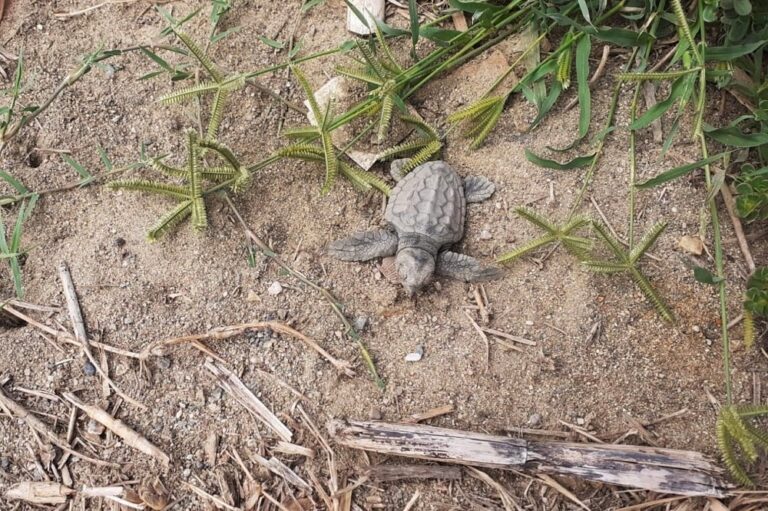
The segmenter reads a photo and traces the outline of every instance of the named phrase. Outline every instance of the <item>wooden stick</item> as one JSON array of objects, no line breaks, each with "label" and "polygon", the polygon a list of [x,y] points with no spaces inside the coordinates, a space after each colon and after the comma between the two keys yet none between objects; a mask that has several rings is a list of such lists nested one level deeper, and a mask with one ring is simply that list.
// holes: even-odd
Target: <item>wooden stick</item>
[{"label": "wooden stick", "polygon": [[71,403],[96,421],[100,423],[125,441],[125,444],[138,450],[160,461],[164,467],[168,467],[170,463],[170,458],[147,439],[138,433],[120,420],[114,418],[104,410],[98,407],[86,404],[73,394],[65,391],[62,396]]},{"label": "wooden stick", "polygon": [[87,336],[81,311],[70,272],[66,262],[61,262],[58,269],[60,280],[61,280],[69,314],[75,335],[75,339],[79,342],[83,352],[88,360],[98,373],[117,394],[127,401],[143,410],[147,410],[146,406],[124,393],[117,387],[94,357]]},{"label": "wooden stick", "polygon": [[417,413],[403,419],[402,422],[407,423],[417,423],[433,418],[451,413],[454,411],[453,405],[444,405],[428,410],[424,412]]},{"label": "wooden stick", "polygon": [[333,420],[328,425],[330,433],[341,445],[385,454],[482,467],[508,469],[524,469],[536,472],[574,476],[592,481],[644,489],[661,493],[695,496],[724,497],[730,488],[724,477],[723,470],[705,456],[697,452],[622,445],[598,445],[561,442],[527,441],[520,439],[420,425],[395,424],[382,422]]},{"label": "wooden stick", "polygon": [[743,230],[742,224],[735,211],[735,202],[730,190],[726,184],[723,184],[720,188],[721,194],[732,224],[741,251],[745,259],[750,274],[754,273],[756,266]]}]

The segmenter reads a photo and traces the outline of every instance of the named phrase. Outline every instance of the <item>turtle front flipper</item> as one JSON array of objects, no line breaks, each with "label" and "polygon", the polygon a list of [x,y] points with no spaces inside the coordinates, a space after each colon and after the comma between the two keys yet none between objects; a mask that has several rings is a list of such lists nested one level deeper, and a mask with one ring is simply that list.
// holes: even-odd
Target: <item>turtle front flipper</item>
[{"label": "turtle front flipper", "polygon": [[468,282],[483,282],[493,280],[500,278],[503,274],[502,269],[495,267],[485,267],[476,259],[466,255],[448,251],[439,254],[437,262],[436,273],[440,275]]},{"label": "turtle front flipper", "polygon": [[468,203],[474,203],[481,202],[489,198],[495,192],[495,184],[483,176],[469,176],[464,179],[464,188],[465,198]]},{"label": "turtle front flipper", "polygon": [[364,261],[380,257],[394,255],[397,249],[398,241],[397,235],[392,231],[384,229],[374,231],[358,232],[347,238],[335,241],[330,244],[328,248],[328,253],[335,258],[346,261]]}]

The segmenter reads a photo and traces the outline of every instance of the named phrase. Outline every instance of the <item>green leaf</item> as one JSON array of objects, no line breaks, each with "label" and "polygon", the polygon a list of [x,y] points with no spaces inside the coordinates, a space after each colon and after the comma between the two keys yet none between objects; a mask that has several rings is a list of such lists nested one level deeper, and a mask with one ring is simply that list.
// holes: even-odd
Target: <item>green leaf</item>
[{"label": "green leaf", "polygon": [[768,132],[761,132],[749,134],[745,134],[736,126],[730,126],[722,128],[716,128],[706,125],[703,128],[704,133],[709,137],[725,145],[742,148],[750,148],[760,146],[764,144],[768,144]]},{"label": "green leaf", "polygon": [[285,47],[285,43],[280,41],[278,41],[268,38],[264,36],[257,35],[257,37],[260,41],[268,46],[269,46],[276,49],[282,49]]},{"label": "green leaf", "polygon": [[477,1],[449,0],[448,2],[451,7],[455,9],[473,14],[487,12],[495,12],[499,10],[499,7],[488,3],[487,2]]},{"label": "green leaf", "polygon": [[231,35],[236,33],[240,31],[242,27],[233,27],[223,32],[217,33],[219,34],[212,35],[210,39],[212,43],[216,43]]},{"label": "green leaf", "polygon": [[344,0],[348,7],[358,19],[362,24],[370,30],[370,26],[367,17],[363,15],[359,9],[349,0]]},{"label": "green leaf", "polygon": [[158,55],[145,47],[140,47],[140,51],[156,63],[162,68],[167,71],[173,73],[174,69],[170,64]]},{"label": "green leaf", "polygon": [[768,42],[768,40],[762,40],[748,44],[715,47],[707,47],[705,51],[705,60],[708,62],[729,62],[739,57],[753,53]]},{"label": "green leaf", "polygon": [[578,0],[578,4],[582,15],[585,21],[591,25],[592,23],[588,6],[586,2],[586,0]]},{"label": "green leaf", "polygon": [[5,181],[21,195],[28,194],[30,191],[17,179],[15,177],[4,171],[0,171],[0,179]]},{"label": "green leaf", "polygon": [[660,174],[653,178],[635,185],[638,189],[646,189],[655,187],[683,176],[694,170],[719,160],[731,152],[724,152],[696,162],[673,168]]},{"label": "green leaf", "polygon": [[414,49],[418,41],[420,33],[418,7],[416,0],[408,0],[408,6],[410,23],[411,39],[412,45]]},{"label": "green leaf", "polygon": [[711,285],[715,285],[718,284],[724,280],[724,278],[716,276],[711,272],[703,267],[695,266],[694,269],[694,277],[698,282]]},{"label": "green leaf", "polygon": [[575,60],[578,90],[578,100],[580,109],[579,120],[579,139],[585,137],[588,131],[591,120],[591,93],[589,85],[589,57],[591,49],[591,40],[589,35],[585,35],[577,43]]},{"label": "green leaf", "polygon": [[308,12],[310,10],[316,6],[317,6],[325,1],[326,0],[309,0],[305,2],[304,2],[301,7],[301,12],[304,13]]},{"label": "green leaf", "polygon": [[677,101],[685,96],[689,86],[693,83],[694,75],[688,75],[683,77],[678,78],[673,84],[668,98],[663,101],[659,102],[650,108],[642,115],[630,124],[630,130],[639,130],[645,128],[669,110]]},{"label": "green leaf", "polygon": [[83,186],[89,183],[93,180],[92,174],[79,163],[68,155],[62,153],[61,158],[79,174],[82,179],[80,186]]},{"label": "green leaf", "polygon": [[733,0],[733,7],[736,12],[739,16],[748,16],[752,10],[752,6],[750,0]]},{"label": "green leaf", "polygon": [[525,153],[526,158],[531,162],[539,166],[557,170],[569,170],[577,168],[581,168],[592,164],[595,157],[595,153],[577,157],[565,163],[560,163],[553,160],[542,158],[538,156],[526,148]]},{"label": "green leaf", "polygon": [[99,145],[97,148],[100,158],[107,171],[111,171],[113,169],[113,165],[109,157],[104,149]]},{"label": "green leaf", "polygon": [[448,46],[458,37],[465,33],[456,30],[446,29],[441,29],[437,27],[429,26],[424,26],[419,29],[420,34],[427,39],[437,43],[442,46]]}]

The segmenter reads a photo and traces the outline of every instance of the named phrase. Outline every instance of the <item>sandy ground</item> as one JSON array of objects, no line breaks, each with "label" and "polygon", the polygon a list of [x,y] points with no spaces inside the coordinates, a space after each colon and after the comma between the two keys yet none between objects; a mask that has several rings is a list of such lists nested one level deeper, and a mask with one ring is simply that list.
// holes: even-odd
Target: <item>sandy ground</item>
[{"label": "sandy ground", "polygon": [[[159,243],[146,243],[145,232],[173,204],[161,198],[111,191],[98,185],[42,198],[26,228],[25,245],[32,248],[23,267],[28,302],[54,306],[65,303],[55,269],[61,260],[69,263],[91,337],[133,352],[152,341],[243,322],[280,319],[315,339],[337,357],[355,362],[358,377],[341,379],[327,362],[296,340],[269,332],[250,334],[210,345],[271,409],[298,420],[292,394],[256,370],[269,371],[306,395],[305,409],[322,430],[330,418],[380,418],[394,420],[441,405],[453,404],[455,412],[429,422],[435,425],[501,434],[525,425],[565,431],[562,420],[600,433],[628,430],[627,417],[649,421],[686,407],[687,415],[654,428],[658,445],[715,453],[713,399],[724,400],[715,291],[694,281],[688,264],[713,265],[709,257],[693,258],[676,247],[680,236],[697,233],[704,192],[699,176],[639,195],[638,233],[662,218],[670,224],[642,266],[679,319],[675,327],[665,325],[629,278],[591,275],[561,249],[540,265],[527,258],[509,266],[502,280],[484,285],[492,314],[490,327],[536,341],[518,353],[491,342],[490,364],[486,364],[485,346],[464,313],[478,320],[471,285],[443,280],[412,301],[379,274],[377,263],[342,263],[324,256],[324,246],[333,239],[380,224],[381,198],[360,194],[341,181],[328,196],[320,197],[321,170],[310,164],[284,160],[261,174],[235,202],[252,229],[298,270],[330,290],[345,305],[348,318],[366,323],[363,338],[388,386],[380,391],[367,375],[355,347],[324,299],[258,254],[249,266],[246,240],[223,200],[209,200],[209,230],[198,235],[186,224]],[[109,370],[120,389],[149,406],[146,412],[124,402],[117,415],[173,457],[169,471],[120,442],[104,440],[97,454],[126,465],[122,471],[98,470],[82,462],[72,465],[76,485],[108,484],[157,474],[181,501],[176,509],[200,509],[206,505],[181,484],[185,479],[217,494],[216,473],[240,473],[229,452],[265,453],[255,422],[235,400],[221,393],[196,350],[182,347],[148,364],[152,378],[143,378],[135,360],[110,356]],[[11,145],[0,164],[35,191],[64,185],[78,178],[53,150],[66,150],[95,173],[100,167],[96,146],[101,145],[117,165],[135,162],[142,142],[151,154],[183,154],[183,129],[196,126],[192,106],[163,106],[153,101],[174,86],[165,78],[137,81],[153,64],[133,53],[89,74]],[[463,175],[482,174],[497,184],[492,200],[469,206],[468,230],[459,250],[488,262],[539,232],[513,213],[523,203],[555,218],[563,218],[580,186],[582,172],[539,169],[524,158],[523,147],[542,153],[547,145],[565,146],[576,131],[578,112],[557,110],[532,133],[524,130],[536,113],[517,97],[483,147],[471,152],[464,141],[451,136],[443,156]],[[41,102],[83,54],[102,42],[106,48],[134,46],[156,38],[164,23],[146,2],[109,6],[59,22],[52,13],[85,7],[80,1],[11,0],[0,26],[0,47],[17,54],[23,46],[29,68],[24,102]],[[307,53],[328,48],[349,37],[342,27],[343,2],[330,0],[297,21],[298,3],[239,2],[223,26],[243,29],[212,48],[212,56],[223,69],[247,71],[282,61],[286,53],[260,43],[257,34],[285,41],[293,31]],[[112,406],[116,398],[103,399],[99,378],[84,375],[78,352],[69,345],[58,351],[30,327],[0,329],[0,374],[13,377],[5,390],[63,434],[70,414],[63,404],[13,390],[16,386],[46,392],[77,391],[85,401]],[[363,509],[402,509],[416,489],[422,494],[414,509],[498,509],[495,492],[467,477],[462,481],[365,485],[354,492],[354,502]],[[275,102],[250,86],[236,95],[220,137],[247,162],[259,161],[283,143],[277,136],[283,112]],[[477,97],[495,74],[498,57],[484,57],[425,88],[412,103],[428,119],[442,125],[445,114]],[[627,132],[618,129],[605,149],[591,195],[621,236],[626,232]],[[19,421],[0,416],[0,488],[39,476],[30,465],[35,439]],[[530,509],[571,509],[557,493],[514,475],[491,472]],[[734,390],[740,401],[752,401],[752,378],[766,379],[766,360],[740,349],[740,327],[735,327]],[[682,141],[662,164],[649,131],[640,138],[640,179],[696,157],[694,147]],[[732,315],[737,315],[746,269],[725,213],[723,217]],[[568,486],[595,510],[635,502],[593,485],[567,480]],[[303,100],[300,89],[281,71],[266,75],[261,82],[297,103]],[[341,475],[353,480],[367,462],[362,454],[338,448]],[[322,455],[311,461],[283,456],[303,478],[312,470],[324,481],[329,476]],[[311,82],[319,87],[342,56],[306,64]],[[612,79],[606,75],[595,90],[596,126],[603,122]],[[220,435],[218,467],[207,466],[202,446],[211,431]],[[247,463],[269,491],[281,494],[281,482]],[[68,324],[66,310],[34,315],[50,324]],[[204,15],[187,28],[199,37],[209,29]],[[0,296],[11,296],[12,286],[5,270],[0,276]],[[424,358],[413,364],[403,359],[421,345]],[[173,3],[176,12],[185,13],[203,2]],[[627,125],[629,92],[618,114],[622,126]],[[290,111],[283,119],[288,127],[305,121]],[[305,443],[320,448],[303,426],[297,426]],[[277,280],[284,288],[276,297],[266,291]],[[765,243],[752,247],[759,262],[765,252]],[[583,212],[598,216],[588,200]],[[389,180],[383,167],[373,169]]]}]

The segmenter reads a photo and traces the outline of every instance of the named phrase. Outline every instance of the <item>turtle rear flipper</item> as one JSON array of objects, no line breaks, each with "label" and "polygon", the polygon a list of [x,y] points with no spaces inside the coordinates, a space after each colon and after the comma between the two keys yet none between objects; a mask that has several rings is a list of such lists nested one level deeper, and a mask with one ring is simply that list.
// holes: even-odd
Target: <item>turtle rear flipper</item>
[{"label": "turtle rear flipper", "polygon": [[374,231],[358,232],[347,238],[335,241],[330,244],[327,251],[330,255],[338,259],[346,261],[364,261],[380,257],[389,256],[396,253],[398,242],[398,237],[394,232],[384,229]]},{"label": "turtle rear flipper", "polygon": [[465,198],[468,203],[474,203],[481,202],[489,198],[495,192],[495,184],[483,176],[469,176],[464,179],[464,188]]},{"label": "turtle rear flipper", "polygon": [[498,279],[503,275],[503,271],[499,268],[495,267],[485,267],[476,259],[466,255],[448,251],[439,254],[436,269],[436,273],[440,275],[468,282],[483,282]]}]

